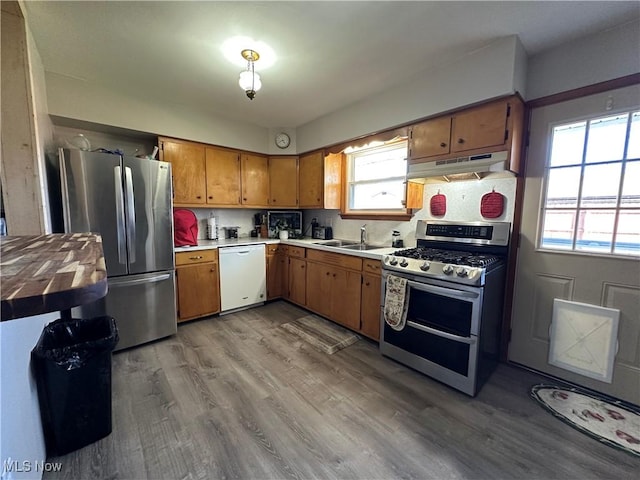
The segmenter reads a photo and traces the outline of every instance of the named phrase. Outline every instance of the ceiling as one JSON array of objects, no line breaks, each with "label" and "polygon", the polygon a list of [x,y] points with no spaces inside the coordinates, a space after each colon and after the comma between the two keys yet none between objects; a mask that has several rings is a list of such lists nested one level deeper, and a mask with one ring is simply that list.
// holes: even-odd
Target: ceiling
[{"label": "ceiling", "polygon": [[[578,38],[640,18],[640,2],[633,1],[447,2],[416,1],[299,2],[101,2],[25,1],[26,16],[46,71],[97,83],[114,90],[156,101],[181,105],[268,128],[296,127],[401,83],[418,73],[456,60],[505,36],[518,35],[528,54],[533,55]],[[237,83],[241,67],[231,64],[220,51],[225,39],[238,35],[251,37],[271,46],[277,56],[275,65],[260,71],[260,62],[255,63],[264,84],[252,102],[248,99]]]}]

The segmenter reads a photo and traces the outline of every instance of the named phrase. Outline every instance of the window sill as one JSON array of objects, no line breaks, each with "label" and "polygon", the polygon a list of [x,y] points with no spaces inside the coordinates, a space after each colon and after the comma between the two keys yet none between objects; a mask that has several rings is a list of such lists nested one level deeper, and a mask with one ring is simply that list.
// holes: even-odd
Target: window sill
[{"label": "window sill", "polygon": [[401,221],[409,221],[413,218],[413,214],[408,212],[404,213],[370,213],[342,212],[340,215],[342,219],[365,220],[378,220]]}]

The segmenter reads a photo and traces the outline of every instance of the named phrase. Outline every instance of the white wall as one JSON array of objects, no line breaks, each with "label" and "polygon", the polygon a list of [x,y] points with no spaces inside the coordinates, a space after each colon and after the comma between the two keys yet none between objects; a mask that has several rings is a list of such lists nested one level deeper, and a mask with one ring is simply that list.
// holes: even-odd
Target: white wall
[{"label": "white wall", "polygon": [[[54,312],[0,323],[0,410],[3,418],[0,424],[0,460],[2,464],[10,458],[21,466],[23,462],[43,462],[46,457],[44,439],[40,417],[36,385],[30,370],[30,352],[36,344],[45,325],[59,317],[59,312]],[[41,478],[42,472],[25,472],[12,472],[13,480]]]},{"label": "white wall", "polygon": [[113,91],[100,85],[53,73],[46,72],[47,93],[49,102],[49,113],[53,115],[144,132],[252,151],[268,152],[269,131],[264,128],[235,121],[214,115],[208,112],[188,109],[183,106]]},{"label": "white wall", "polygon": [[529,58],[527,85],[527,100],[533,99],[613,79],[640,72],[640,21],[635,21],[558,47]]},{"label": "white wall", "polygon": [[303,125],[297,129],[297,144],[299,152],[312,150],[368,134],[463,106],[512,93],[524,88],[524,74],[521,70],[526,67],[523,61],[524,50],[517,36],[510,36],[501,39],[456,61],[419,74],[410,81]]}]

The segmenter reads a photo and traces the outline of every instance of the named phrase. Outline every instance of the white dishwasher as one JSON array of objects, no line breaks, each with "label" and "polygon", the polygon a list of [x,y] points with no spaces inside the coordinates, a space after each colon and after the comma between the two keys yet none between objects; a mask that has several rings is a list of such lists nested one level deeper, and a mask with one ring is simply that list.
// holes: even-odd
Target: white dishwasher
[{"label": "white dishwasher", "polygon": [[220,279],[221,301],[221,314],[262,303],[266,300],[266,269],[265,248],[264,244],[219,248]]}]

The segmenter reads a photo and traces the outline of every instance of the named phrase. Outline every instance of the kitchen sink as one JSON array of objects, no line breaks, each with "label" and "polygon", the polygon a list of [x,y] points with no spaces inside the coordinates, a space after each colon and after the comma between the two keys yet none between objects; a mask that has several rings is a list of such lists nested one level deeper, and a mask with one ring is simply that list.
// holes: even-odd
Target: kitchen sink
[{"label": "kitchen sink", "polygon": [[361,245],[357,242],[353,241],[342,240],[338,239],[333,239],[335,240],[327,240],[323,241],[313,242],[314,244],[335,247],[342,247],[344,248],[352,246],[357,246]]},{"label": "kitchen sink", "polygon": [[372,250],[376,249],[385,248],[384,246],[370,245],[364,244],[366,245],[362,245],[358,243],[359,244],[344,245],[340,247],[343,248],[353,250],[362,250],[360,251]]}]

